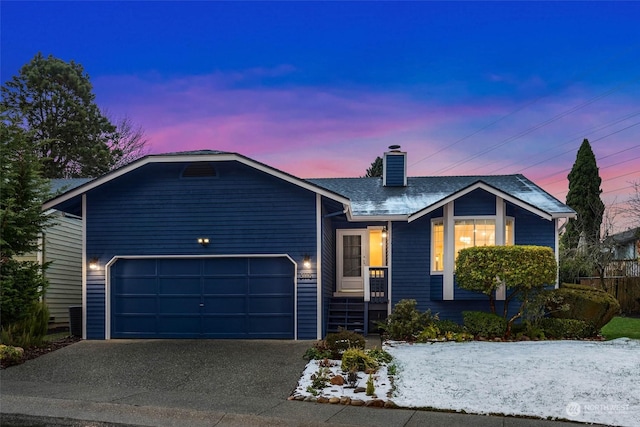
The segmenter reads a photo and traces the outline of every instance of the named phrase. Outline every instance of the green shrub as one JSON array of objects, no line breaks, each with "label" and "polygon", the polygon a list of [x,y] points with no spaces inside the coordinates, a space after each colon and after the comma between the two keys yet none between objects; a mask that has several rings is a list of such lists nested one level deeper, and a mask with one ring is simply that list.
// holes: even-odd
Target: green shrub
[{"label": "green shrub", "polygon": [[376,369],[379,365],[377,361],[372,357],[366,354],[364,350],[356,348],[350,348],[345,351],[342,356],[342,361],[341,368],[343,372],[360,371],[365,371],[369,369]]},{"label": "green shrub", "polygon": [[492,313],[473,311],[464,311],[463,313],[464,325],[469,333],[475,336],[486,338],[502,337],[505,335],[507,327],[507,322],[504,318]]},{"label": "green shrub", "polygon": [[377,364],[386,364],[390,363],[393,359],[393,358],[389,353],[384,350],[383,350],[375,348],[374,349],[366,350],[366,354],[374,359],[379,363]]},{"label": "green shrub", "polygon": [[3,326],[0,332],[0,342],[6,345],[25,348],[42,345],[48,329],[49,311],[45,303],[41,302],[37,302],[32,305],[27,314],[20,320],[8,326]]},{"label": "green shrub", "polygon": [[416,308],[417,304],[416,300],[412,299],[405,299],[400,301],[395,305],[391,315],[387,318],[385,322],[380,323],[379,327],[383,330],[386,337],[393,340],[410,341],[415,341],[417,336],[429,325],[438,319],[437,314],[432,316],[431,311],[421,312]]},{"label": "green shrub", "polygon": [[327,346],[326,341],[322,340],[315,342],[313,346],[306,350],[305,354],[302,356],[306,360],[321,360],[327,358],[332,358],[332,354],[331,350]]},{"label": "green shrub", "polygon": [[333,359],[340,359],[345,351],[350,348],[365,349],[365,338],[360,334],[346,330],[340,330],[339,332],[328,334],[325,339],[327,349],[330,351]]},{"label": "green shrub", "polygon": [[367,396],[373,396],[375,392],[374,382],[372,374],[369,374],[369,377],[366,383],[366,390],[365,392]]},{"label": "green shrub", "polygon": [[428,324],[418,335],[415,341],[423,343],[436,339],[440,336],[440,330],[433,324]]},{"label": "green shrub", "polygon": [[437,320],[433,323],[439,330],[442,335],[446,334],[447,332],[456,333],[461,333],[465,331],[463,326],[456,323],[450,320]]},{"label": "green shrub", "polygon": [[24,349],[20,347],[8,346],[0,343],[0,360],[4,366],[8,366],[17,364],[22,362],[22,360],[24,353]]},{"label": "green shrub", "polygon": [[597,333],[593,326],[581,320],[557,318],[546,318],[541,320],[540,324],[545,336],[550,338],[563,339],[575,339],[588,338],[596,335]]},{"label": "green shrub", "polygon": [[598,331],[611,320],[614,316],[620,312],[620,306],[617,300],[611,295],[605,291],[587,286],[572,284],[564,284],[558,289],[552,291],[555,296],[561,299],[568,308],[567,310],[555,310],[557,304],[549,304],[550,313],[552,317],[556,318],[581,320],[590,324]]}]

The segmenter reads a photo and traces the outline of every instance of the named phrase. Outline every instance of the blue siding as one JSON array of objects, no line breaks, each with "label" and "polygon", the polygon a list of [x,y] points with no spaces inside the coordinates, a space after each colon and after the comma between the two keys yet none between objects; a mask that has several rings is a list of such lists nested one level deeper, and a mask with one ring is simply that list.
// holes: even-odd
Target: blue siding
[{"label": "blue siding", "polygon": [[495,196],[482,189],[477,189],[455,200],[454,205],[454,216],[467,216],[490,215],[496,215],[496,205]]},{"label": "blue siding", "polygon": [[[100,257],[102,265],[116,255],[188,255],[229,254],[288,254],[301,265],[302,258],[308,254],[315,260],[316,240],[315,193],[308,191],[237,162],[216,162],[216,178],[180,178],[185,163],[149,164],[111,181],[87,194],[87,257]],[[297,301],[303,309],[298,309],[299,339],[315,339],[316,302],[315,281],[316,273],[314,264],[310,280],[300,281],[302,290]],[[104,289],[100,295],[93,288],[94,296],[87,304],[87,316],[91,321],[93,338],[104,338]],[[195,241],[199,237],[208,237],[211,243],[204,248]],[[97,324],[101,316],[102,326]]]},{"label": "blue siding", "polygon": [[398,154],[394,155],[386,155],[386,168],[384,173],[386,182],[385,183],[386,186],[405,186],[405,170],[406,155],[402,154],[403,155]]},{"label": "blue siding", "polygon": [[87,301],[87,316],[86,333],[87,339],[105,339],[105,293],[104,282],[97,283],[87,282],[87,293],[86,297]]},{"label": "blue siding", "polygon": [[539,217],[524,210],[516,207],[513,211],[515,218],[515,244],[520,245],[532,245],[547,246],[555,250],[555,225],[554,221],[550,221]]},{"label": "blue siding", "polygon": [[[335,229],[332,224],[333,217],[323,217],[322,224],[322,269],[322,282],[323,286],[322,293],[322,313],[323,318],[322,329],[322,338],[327,334],[327,321],[329,313],[329,303],[335,288],[336,266],[335,233]],[[324,202],[322,212],[323,216],[328,215],[334,212],[341,210],[342,206],[337,206],[333,203]]]},{"label": "blue siding", "polygon": [[423,310],[427,308],[430,297],[430,228],[431,224],[430,217],[424,217],[411,223],[393,222],[391,235],[393,240],[392,245],[392,304],[395,305],[400,299],[417,299],[418,307]]}]

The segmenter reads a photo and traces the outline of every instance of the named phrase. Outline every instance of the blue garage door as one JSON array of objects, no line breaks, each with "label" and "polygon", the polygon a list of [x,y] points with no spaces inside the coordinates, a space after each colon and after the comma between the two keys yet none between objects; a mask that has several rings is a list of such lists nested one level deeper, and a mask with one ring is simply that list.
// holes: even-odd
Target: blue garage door
[{"label": "blue garage door", "polygon": [[287,257],[241,257],[184,259],[169,258],[147,259],[118,259],[111,268],[111,338],[269,338],[294,339],[294,266]]}]

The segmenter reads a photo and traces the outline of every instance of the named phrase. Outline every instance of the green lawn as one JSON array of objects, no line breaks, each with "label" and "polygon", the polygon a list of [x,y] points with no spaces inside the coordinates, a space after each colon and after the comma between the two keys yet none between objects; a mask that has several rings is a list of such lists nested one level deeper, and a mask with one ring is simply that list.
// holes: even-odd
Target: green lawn
[{"label": "green lawn", "polygon": [[640,339],[640,318],[618,317],[614,317],[609,323],[602,328],[601,333],[607,340],[623,337],[626,337],[636,339]]}]

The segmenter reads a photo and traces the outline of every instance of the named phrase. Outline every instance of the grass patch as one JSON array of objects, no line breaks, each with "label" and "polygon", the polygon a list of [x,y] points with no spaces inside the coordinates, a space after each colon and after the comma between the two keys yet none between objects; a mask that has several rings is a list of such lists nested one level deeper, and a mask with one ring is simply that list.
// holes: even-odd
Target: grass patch
[{"label": "grass patch", "polygon": [[640,318],[620,317],[614,317],[610,322],[601,329],[601,334],[608,340],[624,337],[635,339],[640,339]]}]

